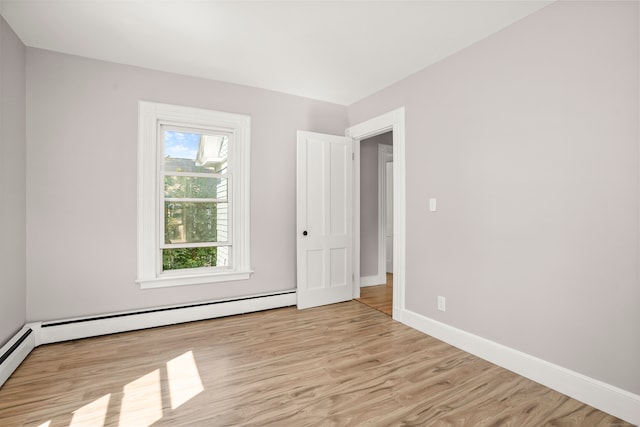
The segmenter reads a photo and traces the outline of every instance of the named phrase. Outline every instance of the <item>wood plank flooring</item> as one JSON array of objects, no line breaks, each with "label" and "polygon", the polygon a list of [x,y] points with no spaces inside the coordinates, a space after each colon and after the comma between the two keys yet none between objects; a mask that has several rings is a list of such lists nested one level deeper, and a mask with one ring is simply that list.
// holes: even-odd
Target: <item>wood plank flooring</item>
[{"label": "wood plank flooring", "polygon": [[387,281],[384,285],[362,287],[360,290],[360,298],[357,300],[392,317],[393,287],[393,273],[386,273]]},{"label": "wood plank flooring", "polygon": [[386,315],[355,301],[299,311],[294,307],[224,318],[48,345],[36,348],[0,390],[0,426],[183,426],[516,426],[620,426],[629,424],[396,322]]}]

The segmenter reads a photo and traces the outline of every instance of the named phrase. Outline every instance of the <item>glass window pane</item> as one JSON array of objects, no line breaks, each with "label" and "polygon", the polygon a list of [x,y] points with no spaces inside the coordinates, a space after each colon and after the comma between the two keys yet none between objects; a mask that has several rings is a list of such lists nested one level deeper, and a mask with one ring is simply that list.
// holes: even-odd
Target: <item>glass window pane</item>
[{"label": "glass window pane", "polygon": [[164,144],[164,158],[163,165],[165,171],[204,173],[226,173],[227,165],[228,143],[228,136],[204,133],[184,132],[173,130],[163,130]]},{"label": "glass window pane", "polygon": [[164,181],[164,198],[208,198],[227,199],[228,180],[225,178],[210,178],[198,177],[176,176],[165,176]]},{"label": "glass window pane", "polygon": [[189,243],[212,242],[228,242],[228,203],[202,203],[180,202],[165,202],[165,243]]},{"label": "glass window pane", "polygon": [[228,254],[231,248],[227,246],[222,246],[218,247],[191,248],[169,249],[162,250],[163,267],[163,271],[192,268],[213,267],[229,267],[229,261]]}]

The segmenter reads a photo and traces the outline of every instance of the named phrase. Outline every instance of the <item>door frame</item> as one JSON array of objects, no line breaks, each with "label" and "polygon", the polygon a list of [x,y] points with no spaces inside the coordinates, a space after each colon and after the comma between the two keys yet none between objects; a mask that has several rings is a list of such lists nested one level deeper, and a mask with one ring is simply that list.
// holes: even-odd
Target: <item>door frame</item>
[{"label": "door frame", "polygon": [[393,174],[393,203],[394,223],[393,250],[394,254],[393,265],[393,276],[394,280],[393,293],[393,319],[401,322],[405,307],[406,233],[406,209],[405,148],[405,113],[404,106],[350,127],[346,131],[346,135],[354,139],[353,196],[353,272],[354,276],[353,285],[353,298],[360,298],[360,141],[392,130],[394,167]]},{"label": "door frame", "polygon": [[[378,144],[378,234],[378,275],[383,279],[382,283],[386,283],[387,263],[387,246],[386,242],[387,238],[386,234],[387,228],[387,204],[388,200],[387,193],[387,179],[389,174],[392,178],[393,171],[390,175],[387,168],[389,163],[393,164],[393,150],[391,145]],[[391,272],[393,272],[393,265],[391,265]],[[392,207],[393,209],[393,200],[391,200]]]}]

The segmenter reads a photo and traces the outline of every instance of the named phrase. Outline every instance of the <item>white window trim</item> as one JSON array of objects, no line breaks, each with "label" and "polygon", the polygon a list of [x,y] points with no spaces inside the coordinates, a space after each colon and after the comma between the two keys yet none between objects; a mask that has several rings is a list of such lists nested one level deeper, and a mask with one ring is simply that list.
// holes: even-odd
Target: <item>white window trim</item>
[{"label": "white window trim", "polygon": [[[250,265],[250,116],[195,108],[143,101],[139,101],[138,144],[138,204],[137,213],[138,239],[137,282],[142,289],[223,282],[248,279],[252,272]],[[233,155],[230,161],[235,179],[232,179],[230,192],[232,203],[231,221],[232,227],[231,264],[230,268],[204,272],[200,269],[171,271],[161,275],[161,259],[158,255],[160,250],[160,228],[159,184],[162,182],[158,165],[158,126],[160,122],[219,130],[233,134]]]}]

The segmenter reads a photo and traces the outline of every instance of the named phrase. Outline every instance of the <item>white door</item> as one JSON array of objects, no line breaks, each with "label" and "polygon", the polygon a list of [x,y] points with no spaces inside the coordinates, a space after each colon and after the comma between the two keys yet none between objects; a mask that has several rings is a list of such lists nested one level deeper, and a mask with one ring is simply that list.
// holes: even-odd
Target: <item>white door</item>
[{"label": "white door", "polygon": [[352,174],[353,162],[352,158],[353,146],[351,138],[346,137],[299,131],[297,137],[297,306],[301,309],[350,300],[353,294],[352,235]]}]

